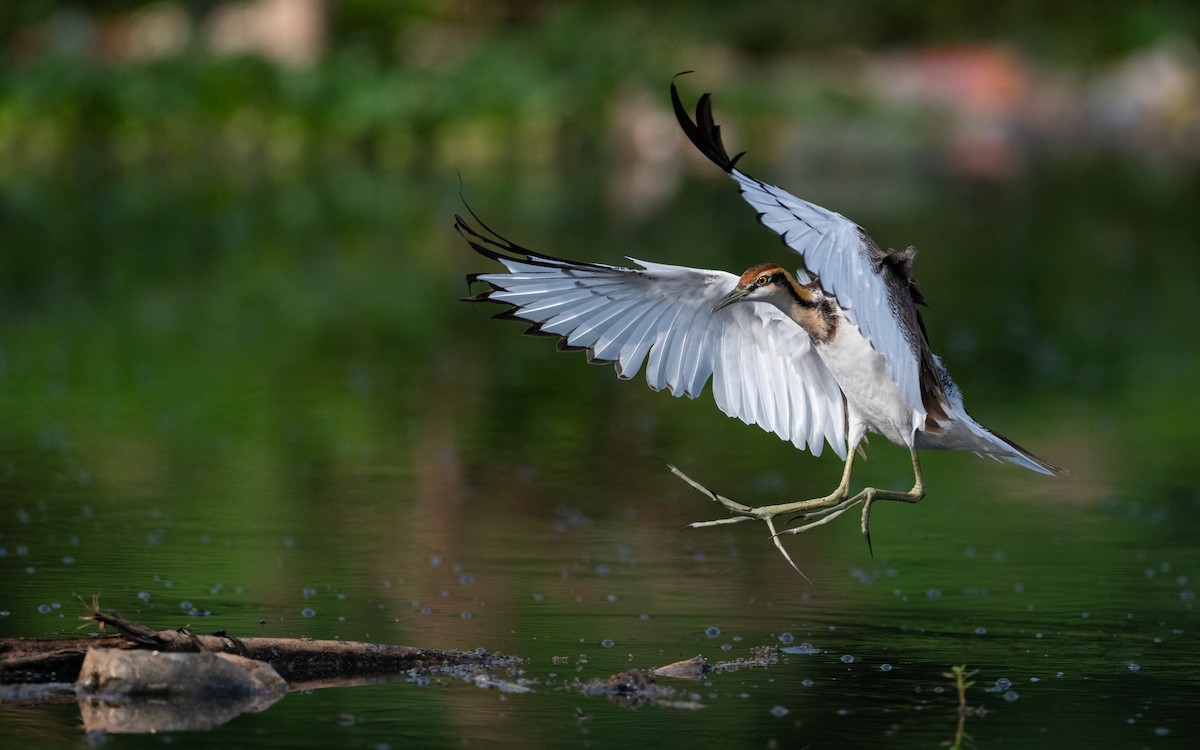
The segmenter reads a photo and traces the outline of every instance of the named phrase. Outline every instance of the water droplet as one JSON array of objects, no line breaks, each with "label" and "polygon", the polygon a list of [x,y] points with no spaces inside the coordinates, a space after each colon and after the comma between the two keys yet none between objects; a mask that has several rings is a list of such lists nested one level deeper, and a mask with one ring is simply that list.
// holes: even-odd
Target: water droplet
[{"label": "water droplet", "polygon": [[609,639],[605,639],[600,642],[600,645],[604,648],[612,648],[615,644],[613,640]]},{"label": "water droplet", "polygon": [[304,618],[312,618],[316,616],[316,612],[313,608],[307,607],[302,609],[300,613]]},{"label": "water droplet", "polygon": [[460,618],[463,620],[470,620],[472,617],[472,613],[468,611],[464,611],[460,613]]},{"label": "water droplet", "polygon": [[794,636],[789,632],[783,632],[778,638],[779,642],[785,645],[791,644],[794,640]]},{"label": "water droplet", "polygon": [[807,678],[801,681],[801,685],[804,687],[811,687],[815,684],[813,680]]},{"label": "water droplet", "polygon": [[986,627],[980,626],[974,629],[975,634],[980,635],[986,635],[987,631]]},{"label": "water droplet", "polygon": [[942,595],[941,590],[936,588],[931,588],[926,591],[927,598],[932,599],[940,599]]},{"label": "water droplet", "polygon": [[1002,677],[996,680],[995,684],[995,688],[996,692],[1000,692],[1008,689],[1012,684],[1011,680]]},{"label": "water droplet", "polygon": [[892,665],[888,663],[885,663],[880,666],[880,670],[885,672],[889,672],[893,669]]},{"label": "water droplet", "polygon": [[841,655],[840,660],[842,663],[849,664],[854,662],[854,658],[851,654],[846,654],[842,656]]},{"label": "water droplet", "polygon": [[48,604],[42,604],[37,606],[37,612],[44,614],[48,614],[52,611],[52,607]]},{"label": "water droplet", "polygon": [[775,705],[770,711],[772,715],[778,718],[781,718],[787,715],[789,712],[787,708],[781,705]]},{"label": "water droplet", "polygon": [[1014,702],[1019,698],[1019,694],[1016,691],[1010,690],[1003,694],[1003,699],[1009,702]]},{"label": "water droplet", "polygon": [[1133,672],[1140,671],[1141,668],[1139,664],[1135,663],[1128,664],[1128,669]]},{"label": "water droplet", "polygon": [[721,633],[720,629],[714,626],[710,626],[705,630],[705,634],[710,638],[714,638],[718,637]]}]

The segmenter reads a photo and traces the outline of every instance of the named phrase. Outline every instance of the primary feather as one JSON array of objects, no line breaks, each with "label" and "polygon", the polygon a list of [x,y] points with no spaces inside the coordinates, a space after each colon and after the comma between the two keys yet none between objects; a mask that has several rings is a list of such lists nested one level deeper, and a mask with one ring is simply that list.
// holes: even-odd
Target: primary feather
[{"label": "primary feather", "polygon": [[674,111],[684,132],[700,151],[737,181],[743,198],[758,212],[760,223],[779,234],[785,245],[801,256],[805,268],[820,279],[821,288],[835,297],[846,319],[857,327],[884,358],[901,397],[912,407],[912,423],[920,430],[931,412],[936,417],[944,416],[948,405],[930,355],[923,353],[927,342],[915,338],[913,332],[918,330],[923,340],[924,328],[914,304],[923,301],[910,274],[911,250],[903,263],[888,263],[888,257],[860,226],[842,215],[799,198],[782,189],[756,179],[734,166],[742,154],[729,158],[711,114],[711,96],[705,93],[697,103],[695,123],[688,115],[680,99],[675,84],[670,85]]},{"label": "primary feather", "polygon": [[723,271],[698,269],[633,260],[641,269],[569,261],[537,253],[509,242],[479,221],[481,232],[458,215],[455,226],[475,250],[502,263],[509,273],[477,274],[469,279],[489,284],[489,290],[473,299],[512,305],[498,316],[528,321],[532,333],[560,336],[560,347],[586,350],[591,361],[613,361],[621,379],[633,378],[644,365],[647,384],[655,390],[666,389],[674,395],[697,398],[710,378],[715,402],[723,413],[758,426],[818,456],[827,442],[839,457],[846,458],[846,417],[840,389],[801,328],[775,308],[761,305],[738,306],[715,316],[710,309],[737,283],[738,277]]}]

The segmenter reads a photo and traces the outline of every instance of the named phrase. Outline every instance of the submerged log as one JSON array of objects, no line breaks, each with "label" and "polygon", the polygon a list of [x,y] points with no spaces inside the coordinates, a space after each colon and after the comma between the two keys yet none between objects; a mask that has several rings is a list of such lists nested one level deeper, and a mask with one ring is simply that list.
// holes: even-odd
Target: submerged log
[{"label": "submerged log", "polygon": [[206,730],[214,728],[243,713],[261,712],[286,695],[290,686],[266,663],[227,653],[188,653],[133,649],[92,648],[87,652],[77,684],[77,696],[86,732],[133,733]]},{"label": "submerged log", "polygon": [[72,683],[78,680],[88,648],[157,650],[161,652],[200,653],[229,653],[267,663],[295,690],[311,689],[329,684],[344,685],[355,682],[365,682],[407,674],[452,673],[463,679],[480,670],[512,667],[521,662],[519,658],[478,651],[440,650],[339,640],[315,640],[304,638],[239,638],[223,631],[208,635],[198,634],[187,628],[157,631],[126,619],[116,612],[95,610],[89,618],[119,631],[115,635],[84,638],[45,640],[14,638],[0,639],[0,684],[39,683]]},{"label": "submerged log", "polygon": [[514,692],[528,688],[490,676],[490,670],[515,668],[521,659],[480,651],[436,650],[358,642],[283,638],[238,638],[223,631],[205,636],[185,628],[157,631],[96,607],[87,619],[117,630],[116,635],[56,640],[0,639],[0,703],[78,703],[88,733],[131,733],[208,730],[218,726],[243,713],[264,710],[288,692],[384,681],[395,678],[441,675]]}]

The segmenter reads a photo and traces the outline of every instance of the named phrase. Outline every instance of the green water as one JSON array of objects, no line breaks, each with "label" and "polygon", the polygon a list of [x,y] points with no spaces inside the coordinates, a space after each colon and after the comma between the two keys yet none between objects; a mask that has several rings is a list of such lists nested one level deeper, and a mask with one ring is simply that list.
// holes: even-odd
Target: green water
[{"label": "green water", "polygon": [[[5,183],[0,351],[0,636],[76,636],[89,598],[151,626],[499,651],[520,656],[534,692],[514,695],[443,680],[312,691],[208,733],[108,737],[108,746],[387,747],[684,745],[848,747],[893,743],[925,748],[955,739],[957,697],[944,673],[957,664],[977,670],[965,728],[975,747],[1180,747],[1196,734],[1200,489],[1196,334],[1200,181],[1193,170],[1103,159],[1038,163],[1004,182],[970,182],[922,169],[859,192],[853,185],[788,185],[859,220],[886,246],[917,245],[930,335],[979,419],[1073,474],[1052,479],[967,455],[925,455],[928,498],[916,506],[880,504],[873,515],[873,558],[850,517],[786,542],[811,583],[792,573],[755,524],[683,532],[685,524],[718,516],[716,507],[665,471],[668,460],[722,493],[757,504],[826,494],[838,480],[836,457],[813,458],[718,413],[707,394],[693,402],[651,392],[488,316],[498,308],[463,305],[465,273],[492,270],[451,231],[460,186],[453,172],[335,167],[286,176],[242,173],[235,164],[195,165],[155,175],[103,166],[32,174]],[[563,256],[618,263],[623,255],[733,270],[786,256],[724,181],[688,179],[636,219],[619,211],[611,177],[569,166],[519,177],[502,170],[463,174],[463,191],[485,221],[520,243]],[[670,684],[703,709],[625,708],[577,693],[575,682],[705,654],[712,661],[750,655],[754,646],[808,644],[820,653],[782,655],[779,665]],[[0,745],[85,746],[77,707],[0,706]],[[906,453],[876,438],[858,481],[905,489],[911,480]],[[762,161],[746,165],[774,179]]]}]

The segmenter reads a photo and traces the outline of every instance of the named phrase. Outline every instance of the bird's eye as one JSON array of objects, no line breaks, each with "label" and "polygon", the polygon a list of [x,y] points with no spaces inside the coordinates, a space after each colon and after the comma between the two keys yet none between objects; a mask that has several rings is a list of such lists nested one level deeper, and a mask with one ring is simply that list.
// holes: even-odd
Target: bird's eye
[{"label": "bird's eye", "polygon": [[759,286],[764,286],[769,283],[770,278],[766,275],[762,275],[756,279],[755,283]]}]

